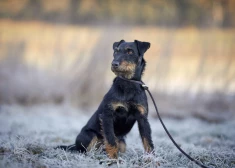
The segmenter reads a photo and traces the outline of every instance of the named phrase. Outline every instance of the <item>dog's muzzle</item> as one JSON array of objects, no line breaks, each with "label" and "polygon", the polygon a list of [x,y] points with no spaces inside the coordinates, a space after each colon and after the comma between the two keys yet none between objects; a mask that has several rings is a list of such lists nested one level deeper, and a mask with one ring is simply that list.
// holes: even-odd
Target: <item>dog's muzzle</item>
[{"label": "dog's muzzle", "polygon": [[113,61],[112,64],[112,69],[117,69],[119,66],[120,65],[118,61]]}]

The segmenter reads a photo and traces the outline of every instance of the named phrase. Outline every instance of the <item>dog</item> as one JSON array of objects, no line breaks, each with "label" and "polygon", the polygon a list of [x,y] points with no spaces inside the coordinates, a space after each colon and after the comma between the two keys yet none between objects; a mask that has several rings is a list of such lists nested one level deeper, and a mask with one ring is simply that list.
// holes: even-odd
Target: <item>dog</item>
[{"label": "dog", "polygon": [[76,139],[75,145],[65,146],[59,146],[59,148],[72,151],[78,151],[83,153],[89,151],[95,145],[104,144],[106,152],[111,159],[118,159],[118,152],[125,152],[126,150],[125,136],[129,133],[135,123],[138,123],[139,132],[142,140],[145,151],[149,153],[153,152],[154,148],[151,136],[151,129],[147,118],[148,114],[148,108],[147,97],[143,88],[138,84],[127,81],[130,79],[133,80],[140,81],[147,62],[143,57],[145,52],[150,48],[150,42],[143,42],[136,40],[133,42],[126,42],[122,40],[118,42],[114,42],[113,47],[114,52],[113,55],[113,60],[111,65],[111,69],[116,76],[110,89],[104,97],[96,112],[92,116],[78,135]]}]

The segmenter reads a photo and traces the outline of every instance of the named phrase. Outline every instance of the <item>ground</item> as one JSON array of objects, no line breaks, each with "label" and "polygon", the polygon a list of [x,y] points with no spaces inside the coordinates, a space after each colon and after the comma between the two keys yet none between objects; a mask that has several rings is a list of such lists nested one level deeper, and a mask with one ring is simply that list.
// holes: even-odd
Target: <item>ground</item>
[{"label": "ground", "polygon": [[[84,114],[84,111],[65,105],[40,105],[27,107],[14,105],[5,105],[0,107],[0,166],[5,168],[22,167],[38,167],[42,168],[51,167],[94,167],[98,168],[103,167],[156,167],[160,168],[171,167],[189,167],[193,168],[199,167],[191,162],[177,150],[167,136],[157,118],[149,118],[152,130],[152,134],[154,145],[156,150],[155,155],[151,154],[146,154],[143,149],[139,135],[137,126],[135,125],[133,130],[127,135],[127,149],[126,153],[120,155],[119,160],[112,160],[108,158],[102,148],[98,149],[97,151],[93,150],[86,154],[72,153],[66,152],[59,149],[54,149],[55,146],[65,144],[73,144],[78,133],[82,127],[90,117],[91,113]],[[164,117],[163,119],[167,127],[178,144],[188,153],[194,158],[211,167],[224,168],[230,168],[235,167],[235,123],[234,119],[227,120],[222,122],[212,123],[191,117],[183,118],[185,119],[168,118]]]}]

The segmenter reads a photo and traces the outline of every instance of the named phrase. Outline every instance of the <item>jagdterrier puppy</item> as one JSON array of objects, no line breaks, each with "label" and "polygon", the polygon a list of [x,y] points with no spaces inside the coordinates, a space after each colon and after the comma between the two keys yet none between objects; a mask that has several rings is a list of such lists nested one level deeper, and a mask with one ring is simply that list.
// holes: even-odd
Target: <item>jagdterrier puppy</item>
[{"label": "jagdterrier puppy", "polygon": [[113,47],[114,52],[113,55],[114,58],[112,62],[111,69],[117,77],[115,78],[111,87],[107,94],[106,94],[97,110],[92,116],[85,126],[82,129],[76,139],[75,145],[65,146],[58,147],[67,150],[73,150],[81,152],[89,151],[91,147],[100,143],[105,145],[105,150],[110,158],[118,158],[118,152],[125,152],[126,148],[125,137],[132,128],[136,121],[137,121],[144,148],[146,152],[151,152],[154,148],[151,136],[151,129],[147,118],[148,114],[148,107],[147,98],[144,90],[139,84],[133,83],[123,79],[122,78],[130,79],[140,81],[146,65],[143,55],[150,46],[150,43],[146,42],[141,42],[136,40],[133,42],[126,42],[123,39],[119,42],[114,42]]}]

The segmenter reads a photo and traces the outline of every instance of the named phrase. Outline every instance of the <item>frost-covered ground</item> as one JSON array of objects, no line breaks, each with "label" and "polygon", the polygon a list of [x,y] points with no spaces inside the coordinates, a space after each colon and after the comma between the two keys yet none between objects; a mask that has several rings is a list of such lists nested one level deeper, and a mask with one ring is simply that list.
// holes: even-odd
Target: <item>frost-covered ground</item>
[{"label": "frost-covered ground", "polygon": [[[127,150],[125,154],[120,154],[118,161],[110,160],[102,149],[92,151],[86,154],[82,154],[65,152],[59,149],[52,148],[62,144],[73,144],[76,137],[81,128],[87,121],[91,114],[85,114],[81,111],[67,106],[58,106],[46,105],[27,107],[13,105],[11,106],[0,106],[0,167],[54,167],[108,167],[161,167],[198,167],[181,154],[173,145],[167,136],[162,127],[157,119],[150,118],[150,122],[152,130],[152,135],[156,151],[156,156],[144,153],[137,127],[135,126],[133,130],[127,135]],[[164,118],[165,123],[172,135],[181,147],[193,157],[199,160],[203,163],[211,167],[226,168],[230,168],[235,167],[235,120],[231,119],[217,124],[196,119],[190,118],[184,119],[174,119]]]}]

